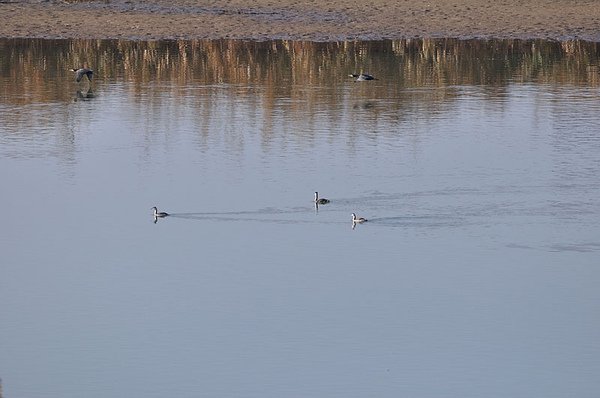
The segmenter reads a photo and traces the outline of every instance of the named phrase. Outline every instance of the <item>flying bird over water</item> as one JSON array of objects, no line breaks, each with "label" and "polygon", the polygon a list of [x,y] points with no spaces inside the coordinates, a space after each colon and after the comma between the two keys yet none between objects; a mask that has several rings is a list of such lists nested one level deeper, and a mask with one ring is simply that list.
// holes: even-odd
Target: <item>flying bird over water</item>
[{"label": "flying bird over water", "polygon": [[362,81],[377,80],[379,80],[372,76],[373,75],[367,74],[362,73],[360,74],[350,74],[349,77],[351,77],[356,78],[355,82]]},{"label": "flying bird over water", "polygon": [[85,74],[90,82],[93,76],[93,70],[87,68],[73,69],[75,68],[69,70],[73,72],[74,72],[76,76],[76,81],[79,83]]}]

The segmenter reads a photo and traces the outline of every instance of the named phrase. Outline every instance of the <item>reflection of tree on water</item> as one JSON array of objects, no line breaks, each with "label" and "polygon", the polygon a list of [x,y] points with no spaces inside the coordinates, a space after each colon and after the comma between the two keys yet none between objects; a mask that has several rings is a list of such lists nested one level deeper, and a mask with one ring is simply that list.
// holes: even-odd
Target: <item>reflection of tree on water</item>
[{"label": "reflection of tree on water", "polygon": [[[460,40],[452,39],[322,43],[293,41],[256,42],[223,40],[160,41],[0,39],[0,83],[3,103],[18,107],[34,104],[36,111],[6,112],[4,134],[11,134],[11,128],[30,132],[26,135],[33,143],[46,136],[40,130],[50,119],[69,127],[60,134],[60,156],[69,164],[74,162],[76,132],[91,124],[93,112],[82,112],[84,101],[74,106],[71,102],[91,100],[114,84],[123,87],[129,109],[141,121],[143,130],[150,135],[157,131],[172,132],[171,120],[156,109],[173,114],[189,110],[199,118],[193,120],[200,147],[206,147],[216,140],[225,139],[230,153],[244,155],[244,131],[247,126],[260,124],[262,150],[270,151],[278,138],[285,136],[287,141],[307,145],[316,138],[317,131],[346,131],[349,150],[356,151],[362,138],[397,134],[397,123],[414,122],[456,110],[457,101],[468,90],[476,90],[478,98],[493,112],[505,105],[511,84],[527,82],[593,87],[600,87],[600,43],[505,40]],[[70,67],[86,64],[102,73],[94,81],[94,91],[88,86],[75,86]],[[366,84],[353,84],[347,74],[367,70],[380,79]],[[220,137],[221,128],[214,128],[226,113],[230,115],[227,133]],[[572,104],[564,104],[565,113],[574,108]]]},{"label": "reflection of tree on water", "polygon": [[[239,90],[259,88],[256,100],[265,111],[271,111],[278,106],[278,99],[286,98],[293,102],[318,103],[320,92],[306,87],[327,87],[332,89],[331,104],[334,109],[347,102],[349,85],[348,74],[365,69],[381,78],[376,85],[363,86],[351,95],[357,109],[368,109],[380,97],[403,99],[418,112],[433,102],[446,101],[456,94],[457,88],[465,85],[495,87],[495,91],[487,91],[482,99],[501,94],[513,81],[600,86],[600,43],[576,41],[471,40],[441,39],[319,43],[282,40],[263,42],[225,40],[155,41],[147,42],[120,40],[82,40],[0,39],[0,83],[4,92],[3,99],[17,105],[32,103],[91,99],[105,87],[107,80],[132,82],[131,90],[138,94],[147,87],[142,83],[168,81],[173,88],[215,87],[224,83],[239,86]],[[75,98],[69,88],[73,78],[70,67],[84,64],[102,72],[101,76],[94,76],[96,87],[93,92],[89,86],[80,88]],[[437,88],[424,95],[407,92],[407,88]]]},{"label": "reflection of tree on water", "polygon": [[264,82],[265,95],[275,97],[293,94],[307,85],[345,85],[348,74],[358,70],[369,70],[388,82],[387,89],[397,93],[404,87],[471,85],[489,84],[496,85],[508,85],[512,80],[525,81],[534,79],[544,82],[570,82],[600,86],[600,75],[597,70],[600,54],[600,44],[577,41],[556,42],[548,41],[498,40],[416,39],[364,42],[337,42],[327,43],[288,41],[251,42],[247,41],[219,40],[162,41],[144,42],[113,40],[76,40],[0,39],[0,78],[5,78],[5,98],[18,98],[17,94],[27,92],[32,100],[42,101],[56,94],[47,90],[43,86],[73,79],[68,69],[75,65],[87,64],[104,72],[99,84],[106,78],[139,82],[166,80],[185,86],[192,80],[204,84],[228,83],[233,84]]}]

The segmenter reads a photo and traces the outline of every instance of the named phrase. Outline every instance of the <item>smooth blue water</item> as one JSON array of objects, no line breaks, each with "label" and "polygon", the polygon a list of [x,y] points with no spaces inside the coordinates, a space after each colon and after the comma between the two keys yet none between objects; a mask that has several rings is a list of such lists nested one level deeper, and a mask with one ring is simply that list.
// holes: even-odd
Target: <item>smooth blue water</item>
[{"label": "smooth blue water", "polygon": [[[595,397],[600,389],[599,289],[600,229],[600,83],[596,45],[572,55],[557,43],[504,43],[441,41],[353,44],[200,42],[156,43],[4,41],[0,47],[0,170],[2,219],[0,233],[0,376],[5,397],[365,397]],[[94,64],[96,77],[91,86],[76,83],[66,67],[84,60]],[[346,74],[363,69],[379,77],[377,81],[355,84]],[[315,190],[332,202],[316,209],[312,201]],[[152,205],[173,215],[153,223]],[[370,219],[352,230],[350,212]]]}]

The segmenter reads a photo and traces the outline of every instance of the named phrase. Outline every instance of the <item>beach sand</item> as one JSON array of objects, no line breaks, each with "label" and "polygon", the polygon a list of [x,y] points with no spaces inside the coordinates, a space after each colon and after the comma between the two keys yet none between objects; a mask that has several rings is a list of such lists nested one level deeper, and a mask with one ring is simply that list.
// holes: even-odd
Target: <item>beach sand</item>
[{"label": "beach sand", "polygon": [[0,38],[114,38],[144,40],[169,39],[250,39],[254,40],[281,39],[324,41],[420,38],[502,38],[600,41],[600,5],[597,0],[371,0],[363,2],[300,0],[207,0],[201,1],[179,0],[110,0],[98,1],[78,0],[22,1],[0,0]]}]

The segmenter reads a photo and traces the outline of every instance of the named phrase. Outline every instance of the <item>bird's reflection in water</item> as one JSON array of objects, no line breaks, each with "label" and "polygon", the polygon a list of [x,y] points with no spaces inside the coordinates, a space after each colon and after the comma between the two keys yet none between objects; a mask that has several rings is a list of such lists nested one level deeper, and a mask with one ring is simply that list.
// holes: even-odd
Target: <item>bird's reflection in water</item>
[{"label": "bird's reflection in water", "polygon": [[367,110],[372,109],[376,106],[375,102],[369,101],[364,101],[366,102],[356,103],[353,105],[353,109],[357,110],[358,109],[362,109]]},{"label": "bird's reflection in water", "polygon": [[356,226],[361,223],[353,221],[352,222],[352,230],[355,230]]},{"label": "bird's reflection in water", "polygon": [[354,230],[355,229],[357,225],[362,224],[362,222],[356,221],[352,221],[352,230]]},{"label": "bird's reflection in water", "polygon": [[95,95],[92,89],[89,86],[85,88],[77,91],[73,99],[74,102],[81,101],[86,101],[90,100],[95,97]]}]

